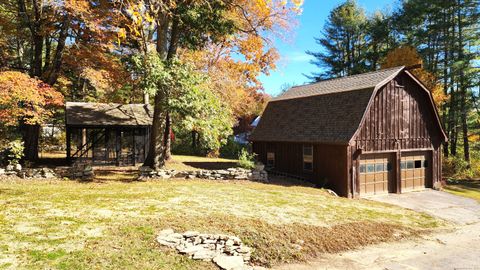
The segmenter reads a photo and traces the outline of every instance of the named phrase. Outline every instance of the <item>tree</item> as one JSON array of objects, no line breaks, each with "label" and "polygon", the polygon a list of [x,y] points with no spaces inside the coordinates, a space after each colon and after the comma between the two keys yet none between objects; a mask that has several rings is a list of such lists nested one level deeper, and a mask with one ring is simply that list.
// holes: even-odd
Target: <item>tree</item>
[{"label": "tree", "polygon": [[[23,135],[25,150],[25,159],[34,160],[38,158],[38,138],[34,135],[38,133],[40,123],[41,124],[53,116],[55,108],[63,105],[63,95],[45,83],[37,79],[31,77],[24,73],[13,71],[0,72],[0,121],[6,126],[20,125]],[[36,132],[31,132],[31,130],[36,130]]]},{"label": "tree", "polygon": [[[207,45],[228,42],[228,38],[237,33],[245,37],[238,42],[251,42],[262,48],[265,41],[261,37],[262,31],[267,31],[278,26],[277,19],[281,20],[292,10],[296,10],[301,3],[296,0],[294,7],[287,7],[286,1],[230,1],[224,0],[208,1],[200,0],[196,1],[190,0],[186,1],[173,1],[166,3],[154,1],[127,1],[123,2],[125,15],[131,22],[126,29],[120,31],[122,37],[135,36],[140,51],[146,54],[153,43],[161,60],[168,65],[177,57],[179,48],[190,50],[201,49]],[[160,84],[155,94],[154,101],[154,116],[152,129],[150,151],[144,164],[157,169],[162,168],[169,155],[170,143],[171,116],[167,106],[170,95],[170,89],[162,89]],[[240,51],[245,57],[246,61],[258,58],[258,53],[250,54],[250,50]]]},{"label": "tree", "polygon": [[307,51],[307,54],[311,55],[316,59],[311,62],[320,69],[326,71],[319,73],[312,73],[311,78],[317,81],[325,79],[362,73],[368,70],[366,59],[366,33],[367,19],[364,10],[360,8],[354,0],[348,0],[332,10],[324,27],[323,37],[317,38],[314,40],[325,50],[318,52]]},{"label": "tree", "polygon": [[431,73],[427,71],[423,68],[423,61],[421,57],[416,50],[416,49],[410,46],[401,46],[390,51],[386,56],[382,63],[381,68],[389,68],[399,66],[415,66],[419,65],[421,67],[409,71],[415,76],[430,90],[434,99],[436,105],[440,107],[447,99],[447,97],[444,93],[442,87],[438,82],[438,79]]}]

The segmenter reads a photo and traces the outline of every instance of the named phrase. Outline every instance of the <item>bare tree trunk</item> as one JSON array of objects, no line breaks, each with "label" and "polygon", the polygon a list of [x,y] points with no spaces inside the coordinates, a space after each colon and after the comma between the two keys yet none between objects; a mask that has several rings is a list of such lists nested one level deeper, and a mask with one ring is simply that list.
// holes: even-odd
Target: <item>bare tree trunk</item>
[{"label": "bare tree trunk", "polygon": [[171,122],[170,113],[168,112],[167,111],[166,116],[164,138],[165,156],[165,160],[170,160],[171,158]]},{"label": "bare tree trunk", "polygon": [[161,169],[165,164],[165,149],[163,141],[164,137],[165,125],[165,113],[163,92],[159,90],[155,96],[154,104],[154,110],[153,121],[151,131],[149,151],[143,166],[148,166],[156,170]]},{"label": "bare tree trunk", "polygon": [[69,15],[66,15],[63,22],[60,32],[54,58],[52,61],[51,69],[47,72],[46,77],[47,75],[46,82],[51,85],[52,85],[56,83],[61,68],[63,56],[64,48],[65,50],[66,40],[68,36],[68,32],[70,25],[70,20],[68,16]]}]

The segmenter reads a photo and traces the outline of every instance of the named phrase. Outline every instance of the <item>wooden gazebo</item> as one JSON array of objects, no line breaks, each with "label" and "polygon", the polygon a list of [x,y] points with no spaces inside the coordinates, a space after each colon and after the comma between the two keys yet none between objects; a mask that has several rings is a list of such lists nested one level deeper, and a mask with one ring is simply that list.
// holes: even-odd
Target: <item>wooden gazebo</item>
[{"label": "wooden gazebo", "polygon": [[72,102],[67,102],[66,107],[66,133],[67,159],[69,162],[78,161],[86,162],[96,165],[105,165],[128,166],[143,163],[148,153],[150,130],[152,122],[153,110],[151,106],[144,104],[115,104]]}]

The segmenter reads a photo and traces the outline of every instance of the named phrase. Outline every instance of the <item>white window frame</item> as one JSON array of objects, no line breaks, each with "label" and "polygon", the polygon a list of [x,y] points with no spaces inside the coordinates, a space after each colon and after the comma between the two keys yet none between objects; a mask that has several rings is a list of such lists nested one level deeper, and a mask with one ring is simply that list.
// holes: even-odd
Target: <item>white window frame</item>
[{"label": "white window frame", "polygon": [[[313,153],[314,149],[313,145],[303,145],[302,150],[302,161],[303,170],[306,171],[313,171]],[[310,148],[311,149],[311,153],[308,155],[304,152],[306,152],[305,150],[306,148]],[[310,163],[311,164],[311,168],[309,169],[308,170],[305,166],[306,163]]]}]

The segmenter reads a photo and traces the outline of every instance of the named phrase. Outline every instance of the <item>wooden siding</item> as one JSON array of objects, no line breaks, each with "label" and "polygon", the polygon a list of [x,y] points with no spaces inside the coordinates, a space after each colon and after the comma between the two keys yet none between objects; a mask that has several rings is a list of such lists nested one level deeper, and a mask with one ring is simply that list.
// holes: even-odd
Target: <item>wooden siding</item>
[{"label": "wooden siding", "polygon": [[[267,164],[267,152],[275,152],[275,171],[297,176],[320,186],[324,186],[333,190],[340,196],[349,196],[349,183],[347,182],[348,176],[347,146],[341,145],[315,144],[309,144],[285,142],[253,142],[253,150],[258,156],[258,158],[262,163]],[[313,145],[313,171],[310,172],[303,169],[303,145]]]},{"label": "wooden siding", "polygon": [[[432,183],[427,183],[428,188],[441,178],[441,132],[436,125],[436,118],[430,104],[428,95],[415,81],[405,74],[401,74],[381,88],[375,95],[360,127],[350,144],[352,163],[350,170],[350,179],[354,179],[356,188],[351,191],[358,194],[358,174],[357,170],[359,153],[390,152],[395,153],[395,159],[399,162],[403,153],[411,151],[425,150],[432,152]],[[396,175],[396,179],[401,179],[399,170]]]}]

